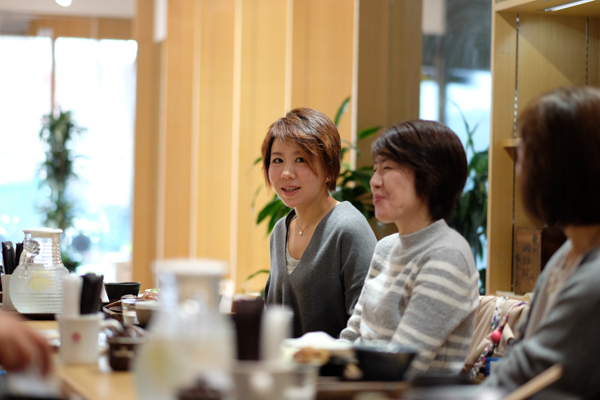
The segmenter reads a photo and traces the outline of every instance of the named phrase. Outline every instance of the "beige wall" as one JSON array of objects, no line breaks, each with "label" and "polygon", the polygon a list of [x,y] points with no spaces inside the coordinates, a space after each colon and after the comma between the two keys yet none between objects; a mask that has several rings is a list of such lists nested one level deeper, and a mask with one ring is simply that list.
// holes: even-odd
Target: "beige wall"
[{"label": "beige wall", "polygon": [[[255,226],[256,214],[273,194],[263,188],[257,196],[255,210],[251,205],[258,188],[264,186],[260,167],[252,164],[260,154],[260,145],[269,125],[292,107],[306,106],[318,109],[332,118],[343,99],[350,95],[356,103],[340,124],[341,136],[352,141],[357,125],[384,124],[418,116],[421,51],[421,1],[395,6],[387,0],[356,1],[336,0],[168,0],[167,38],[159,44],[152,42],[153,2],[138,2],[134,29],[139,45],[135,172],[133,274],[146,288],[154,285],[150,271],[152,259],[177,257],[206,257],[222,259],[230,263],[229,274],[239,292],[246,277],[257,270],[269,268],[269,243],[265,225]],[[250,283],[245,289],[260,290],[267,278],[263,275]],[[379,15],[369,15],[367,3],[378,8]],[[379,52],[372,47],[381,40],[386,43]],[[391,24],[392,18],[402,20],[402,24]]]}]

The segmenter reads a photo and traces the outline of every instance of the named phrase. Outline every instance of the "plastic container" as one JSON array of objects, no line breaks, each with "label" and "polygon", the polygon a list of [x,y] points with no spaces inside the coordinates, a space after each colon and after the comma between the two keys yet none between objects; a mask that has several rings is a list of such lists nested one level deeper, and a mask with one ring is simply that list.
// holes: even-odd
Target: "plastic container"
[{"label": "plastic container", "polygon": [[17,311],[30,314],[61,313],[63,296],[63,277],[68,276],[68,270],[64,267],[60,253],[60,237],[62,233],[61,229],[39,228],[24,230],[23,252],[19,264],[13,273],[10,282],[10,288],[11,298]]}]

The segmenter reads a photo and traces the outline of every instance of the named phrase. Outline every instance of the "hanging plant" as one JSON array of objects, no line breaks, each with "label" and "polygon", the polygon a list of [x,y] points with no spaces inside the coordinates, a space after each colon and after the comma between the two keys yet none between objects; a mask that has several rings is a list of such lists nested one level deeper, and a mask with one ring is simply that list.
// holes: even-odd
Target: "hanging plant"
[{"label": "hanging plant", "polygon": [[[44,226],[61,229],[65,232],[72,224],[74,204],[67,191],[69,182],[77,178],[73,168],[74,161],[78,156],[72,154],[71,143],[75,136],[84,133],[87,129],[73,123],[71,111],[60,111],[57,118],[51,113],[44,116],[42,128],[38,134],[44,146],[45,160],[41,167],[42,177],[40,188],[50,194],[45,203],[41,206],[41,210],[45,215]],[[74,261],[63,245],[62,254],[63,263],[69,271],[74,271],[79,263]]]}]

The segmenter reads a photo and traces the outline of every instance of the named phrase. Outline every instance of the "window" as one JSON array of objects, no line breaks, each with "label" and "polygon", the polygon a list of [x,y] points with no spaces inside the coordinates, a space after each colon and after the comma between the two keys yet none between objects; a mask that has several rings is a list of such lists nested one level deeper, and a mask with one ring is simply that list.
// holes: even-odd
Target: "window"
[{"label": "window", "polygon": [[[420,95],[420,118],[441,121],[454,130],[465,144],[468,138],[465,121],[472,132],[476,128],[473,138],[473,151],[480,152],[489,149],[491,100],[490,48],[491,38],[491,0],[424,0],[423,5],[424,24],[422,77]],[[485,269],[487,256],[487,243],[484,225],[477,230],[483,252],[480,258],[476,255],[477,269]],[[457,222],[455,228],[466,237],[472,236],[462,231],[469,231],[471,224]],[[464,190],[472,190],[475,175],[473,170]],[[485,201],[480,201],[478,208],[485,215],[487,211]],[[487,198],[487,194],[479,190],[477,198]],[[486,170],[478,175],[482,181],[487,181],[482,174],[488,174]],[[468,160],[473,156],[472,151],[467,151]],[[472,239],[470,245],[477,247]],[[470,210],[471,215],[478,214]]]},{"label": "window", "polygon": [[[76,124],[88,130],[76,138],[72,150],[77,157],[73,167],[79,179],[69,184],[69,192],[75,203],[75,216],[72,227],[65,232],[63,239],[76,260],[83,262],[77,272],[94,271],[104,274],[107,281],[115,279],[115,263],[129,260],[131,251],[131,201],[133,186],[133,157],[135,102],[135,65],[137,46],[135,41],[58,38],[55,43],[55,106],[64,111],[71,110]],[[12,70],[4,70],[5,65],[0,65],[0,103],[16,108],[11,98],[23,90],[23,101],[18,106],[20,115],[7,125],[4,117],[0,123],[1,135],[15,141],[8,149],[3,146],[0,154],[10,153],[0,161],[3,171],[16,170],[12,165],[18,165],[26,172],[20,173],[18,180],[1,179],[0,184],[0,195],[8,197],[0,200],[0,234],[14,242],[23,240],[22,229],[40,225],[44,219],[35,205],[43,194],[38,191],[39,180],[38,171],[44,156],[37,136],[41,126],[41,117],[50,111],[51,43],[48,38],[33,38],[7,37],[7,48],[2,48],[3,60],[15,60]],[[32,48],[26,52],[36,59],[27,64],[35,67],[19,70],[23,63],[16,51],[27,41],[45,43],[46,47],[44,53]],[[30,90],[22,82],[29,83],[33,76],[34,82],[43,81],[46,86],[30,83],[36,90]],[[34,147],[36,151],[23,151],[27,145]],[[13,115],[6,106],[1,111]],[[19,125],[19,134],[12,127]],[[11,85],[9,90],[4,90],[5,85]],[[47,67],[40,72],[41,64]]]}]

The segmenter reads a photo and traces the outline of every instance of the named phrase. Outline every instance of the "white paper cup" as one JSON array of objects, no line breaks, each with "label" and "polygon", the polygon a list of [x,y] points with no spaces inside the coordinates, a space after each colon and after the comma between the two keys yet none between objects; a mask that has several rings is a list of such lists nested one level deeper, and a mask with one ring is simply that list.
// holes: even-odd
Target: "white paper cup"
[{"label": "white paper cup", "polygon": [[16,310],[12,302],[9,290],[9,287],[11,275],[2,274],[1,276],[2,288],[3,291],[2,296],[2,308],[7,311],[14,311]]},{"label": "white paper cup", "polygon": [[61,360],[63,364],[84,364],[97,363],[99,356],[99,337],[100,329],[106,326],[111,325],[120,324],[115,320],[103,320],[103,313],[96,313],[76,316],[57,315],[61,343],[59,352]]}]

